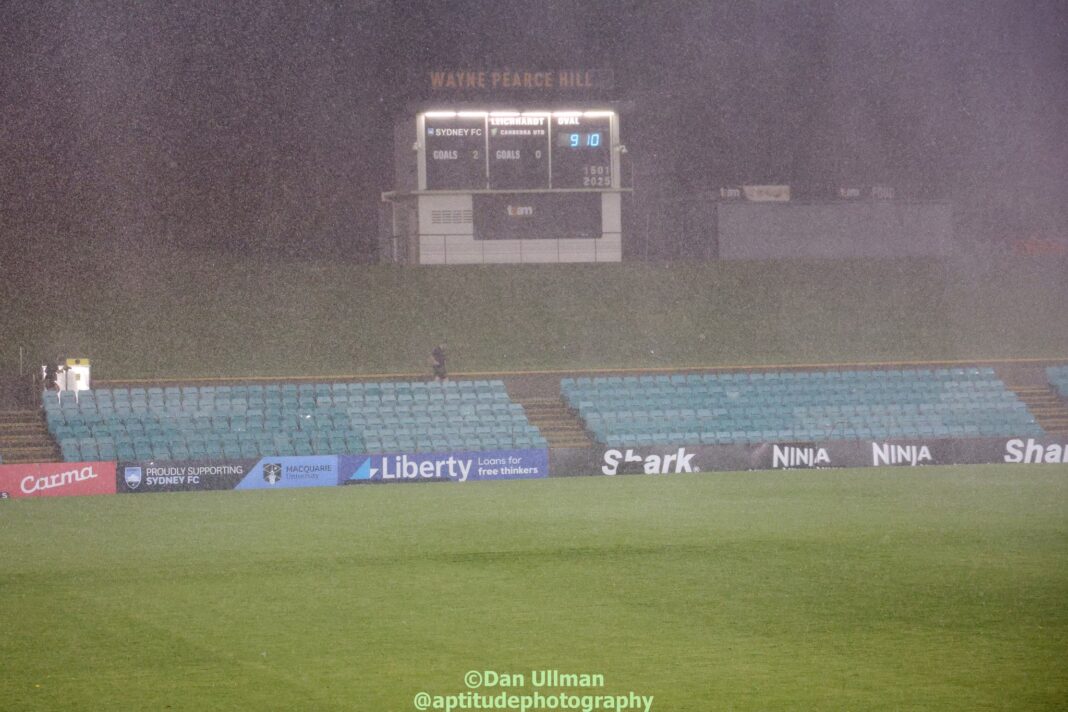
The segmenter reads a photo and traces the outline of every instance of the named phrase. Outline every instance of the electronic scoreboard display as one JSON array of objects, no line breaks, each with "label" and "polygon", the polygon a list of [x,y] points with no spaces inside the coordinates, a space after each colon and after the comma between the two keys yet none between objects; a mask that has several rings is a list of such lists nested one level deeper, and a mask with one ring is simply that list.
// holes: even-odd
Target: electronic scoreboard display
[{"label": "electronic scoreboard display", "polygon": [[486,188],[486,136],[485,115],[428,116],[425,120],[426,186],[427,190],[465,190]]},{"label": "electronic scoreboard display", "polygon": [[489,188],[497,190],[526,189],[546,189],[550,188],[549,169],[549,114],[498,116],[491,114],[488,119]]},{"label": "electronic scoreboard display", "polygon": [[610,117],[601,115],[559,115],[553,117],[553,158],[552,175],[554,188],[576,188],[595,189],[611,188],[613,184],[612,175]]},{"label": "electronic scoreboard display", "polygon": [[556,189],[569,190],[606,190],[614,187],[613,172],[612,112],[547,112],[426,112],[423,117],[426,176],[425,189],[430,191],[499,190],[503,191]]}]

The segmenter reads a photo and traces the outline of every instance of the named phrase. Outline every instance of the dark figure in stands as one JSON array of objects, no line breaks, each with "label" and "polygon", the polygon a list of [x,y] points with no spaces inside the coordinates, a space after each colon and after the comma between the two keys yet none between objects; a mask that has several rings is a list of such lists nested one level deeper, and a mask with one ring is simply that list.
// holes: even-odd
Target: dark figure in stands
[{"label": "dark figure in stands", "polygon": [[44,390],[58,390],[58,385],[57,384],[59,367],[58,366],[58,361],[51,361],[45,365],[44,376]]},{"label": "dark figure in stands", "polygon": [[432,367],[433,376],[436,382],[443,382],[447,379],[446,364],[446,344],[443,342],[433,349],[430,358],[430,363]]}]

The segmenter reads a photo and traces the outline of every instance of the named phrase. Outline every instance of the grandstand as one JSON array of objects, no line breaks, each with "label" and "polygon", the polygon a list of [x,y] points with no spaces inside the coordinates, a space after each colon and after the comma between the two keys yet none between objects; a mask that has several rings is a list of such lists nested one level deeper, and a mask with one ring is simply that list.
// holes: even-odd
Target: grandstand
[{"label": "grandstand", "polygon": [[522,406],[511,401],[502,380],[476,380],[436,383],[395,381],[370,383],[266,384],[112,388],[67,394],[46,393],[44,405],[49,429],[59,444],[64,461],[107,460],[193,460],[273,456],[462,450],[470,451],[546,447],[546,442],[524,414]]},{"label": "grandstand", "polygon": [[1068,432],[1068,366],[1048,367],[1043,373],[1049,385],[1008,387],[991,366],[946,368],[851,368],[759,370],[604,376],[542,377],[537,388],[516,388],[516,379],[455,380],[441,384],[410,380],[316,383],[289,382],[104,388],[81,392],[45,393],[43,413],[49,439],[55,443],[55,458],[43,457],[44,443],[33,451],[38,460],[188,461],[293,456],[500,450],[555,447],[758,444],[775,442],[1036,437]]},{"label": "grandstand", "polygon": [[607,446],[646,445],[748,444],[785,441],[1026,436],[1046,434],[1022,400],[999,379],[991,367],[939,369],[792,371],[615,377],[565,379],[561,385],[563,397],[582,419],[592,437]]}]

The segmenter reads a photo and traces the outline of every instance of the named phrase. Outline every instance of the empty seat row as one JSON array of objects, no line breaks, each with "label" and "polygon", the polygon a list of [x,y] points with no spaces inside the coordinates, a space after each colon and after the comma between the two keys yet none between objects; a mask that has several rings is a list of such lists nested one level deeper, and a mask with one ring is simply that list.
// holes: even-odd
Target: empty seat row
[{"label": "empty seat row", "polygon": [[383,435],[376,439],[360,440],[354,443],[349,441],[328,441],[230,440],[223,442],[187,443],[158,441],[126,443],[93,440],[86,443],[66,441],[61,444],[62,457],[67,461],[115,460],[124,461],[173,461],[230,458],[259,458],[268,457],[401,452],[429,452],[455,450],[482,450],[546,448],[546,441],[539,435],[526,435],[504,438],[497,436],[455,435],[416,438],[402,435]]},{"label": "empty seat row", "polygon": [[205,411],[85,411],[48,413],[49,423],[73,425],[103,423],[148,422],[156,421],[174,423],[179,425],[211,422],[225,431],[227,423],[242,422],[249,419],[277,419],[288,422],[322,419],[361,421],[386,417],[417,420],[426,418],[451,420],[474,416],[490,419],[526,418],[521,405],[508,402],[478,403],[479,404],[388,406],[375,407],[368,405],[350,406],[345,408],[325,407],[291,409],[281,408],[252,408]]},{"label": "empty seat row", "polygon": [[249,408],[272,408],[290,410],[303,410],[327,407],[344,408],[353,406],[386,407],[399,407],[431,404],[450,406],[458,404],[505,403],[509,401],[506,393],[486,391],[456,391],[458,392],[379,394],[354,395],[342,394],[303,397],[279,395],[228,397],[202,396],[198,398],[167,400],[140,399],[114,400],[83,397],[60,400],[48,399],[44,408],[49,412],[208,412],[220,410],[241,410]]},{"label": "empty seat row", "polygon": [[61,401],[85,399],[89,400],[170,399],[196,399],[204,397],[239,397],[276,395],[317,396],[377,394],[491,392],[507,393],[502,380],[461,380],[442,382],[399,382],[393,381],[375,382],[329,383],[274,383],[262,384],[111,388],[96,389],[91,391],[67,392],[60,394],[53,392],[46,393],[46,398]]},{"label": "empty seat row", "polygon": [[744,397],[788,393],[804,394],[810,393],[849,394],[885,393],[894,394],[962,393],[967,394],[1004,390],[1004,385],[996,380],[926,383],[921,381],[893,380],[865,382],[830,381],[826,382],[802,381],[727,383],[704,382],[686,383],[595,383],[588,385],[576,385],[561,390],[564,396],[570,398],[594,397],[613,394],[624,396],[628,394],[657,395],[670,396],[680,393],[702,393],[719,396]]},{"label": "empty seat row", "polygon": [[957,382],[996,379],[996,374],[992,367],[961,367],[938,369],[833,369],[814,371],[777,371],[763,372],[757,371],[651,375],[565,378],[560,382],[563,392],[575,386],[606,384],[670,384],[774,382],[805,381],[853,381],[866,382],[916,380],[927,382],[950,381]]}]

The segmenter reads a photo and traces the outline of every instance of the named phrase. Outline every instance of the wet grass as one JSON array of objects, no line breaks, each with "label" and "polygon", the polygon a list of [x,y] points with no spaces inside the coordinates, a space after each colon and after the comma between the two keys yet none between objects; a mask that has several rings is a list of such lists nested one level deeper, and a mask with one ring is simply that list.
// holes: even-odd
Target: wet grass
[{"label": "wet grass", "polygon": [[30,363],[59,353],[93,358],[95,377],[104,379],[393,373],[423,373],[430,348],[444,338],[449,341],[453,371],[470,371],[783,364],[904,360],[975,360],[1017,357],[1063,358],[1068,352],[1068,284],[1064,265],[1014,261],[970,271],[959,264],[916,260],[835,262],[572,265],[411,268],[198,253],[151,256],[106,256],[46,269],[16,270],[0,281],[4,340],[0,347],[0,362],[13,368],[21,345]]},{"label": "wet grass", "polygon": [[327,491],[228,492],[8,501],[0,505],[0,608],[2,612],[0,706],[10,709],[225,709],[410,710],[415,693],[460,694],[467,670],[522,673],[526,680],[511,692],[533,694],[533,670],[604,674],[605,687],[572,693],[655,695],[654,710],[705,712],[712,709],[1017,710],[1062,709],[1068,694],[1068,471],[1062,466],[982,467],[579,478],[463,485],[353,487]]}]

